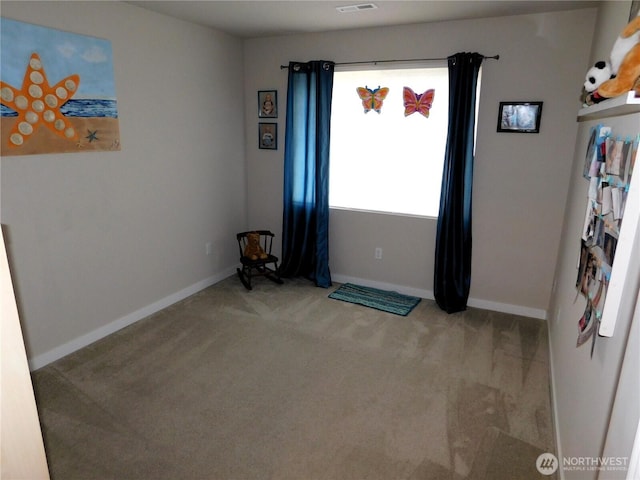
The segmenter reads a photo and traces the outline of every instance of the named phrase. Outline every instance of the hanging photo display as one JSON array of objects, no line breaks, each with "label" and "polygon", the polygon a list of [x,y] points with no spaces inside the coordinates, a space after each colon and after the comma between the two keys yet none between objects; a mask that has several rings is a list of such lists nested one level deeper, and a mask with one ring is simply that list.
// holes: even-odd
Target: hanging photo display
[{"label": "hanging photo display", "polygon": [[593,352],[599,324],[603,311],[613,263],[630,183],[637,154],[639,137],[633,138],[617,138],[611,128],[598,124],[590,132],[583,171],[583,175],[589,182],[587,201],[581,240],[581,249],[576,287],[579,294],[584,296],[587,300],[585,311],[578,323],[577,347],[585,344],[588,340],[592,339],[591,356]]}]

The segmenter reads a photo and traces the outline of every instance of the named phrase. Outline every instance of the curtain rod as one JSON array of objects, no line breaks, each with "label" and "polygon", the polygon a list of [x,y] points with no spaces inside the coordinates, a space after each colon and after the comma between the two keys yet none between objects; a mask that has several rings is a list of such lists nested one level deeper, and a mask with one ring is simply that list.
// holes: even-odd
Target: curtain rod
[{"label": "curtain rod", "polygon": [[[397,63],[408,62],[433,61],[441,61],[448,60],[448,57],[444,57],[442,58],[432,58],[414,59],[392,60],[372,60],[368,61],[348,62],[336,62],[335,64],[336,66],[343,65],[352,65],[369,64],[390,63],[399,62]],[[501,55],[497,54],[492,56],[483,56],[483,59],[492,59],[499,60],[500,56]],[[287,69],[290,67],[287,65],[280,65],[280,69]]]}]

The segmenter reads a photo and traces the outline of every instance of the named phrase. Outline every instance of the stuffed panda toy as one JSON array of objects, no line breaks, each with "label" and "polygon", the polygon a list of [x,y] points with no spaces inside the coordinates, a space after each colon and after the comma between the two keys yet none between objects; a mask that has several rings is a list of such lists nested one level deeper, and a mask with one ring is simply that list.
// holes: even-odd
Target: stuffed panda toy
[{"label": "stuffed panda toy", "polygon": [[592,105],[606,99],[599,96],[598,92],[596,91],[601,84],[614,77],[611,67],[609,62],[603,61],[597,61],[586,73],[581,99],[584,106]]},{"label": "stuffed panda toy", "polygon": [[587,71],[584,84],[584,88],[586,92],[590,93],[594,91],[603,83],[613,77],[611,67],[609,63],[605,61],[598,61]]}]

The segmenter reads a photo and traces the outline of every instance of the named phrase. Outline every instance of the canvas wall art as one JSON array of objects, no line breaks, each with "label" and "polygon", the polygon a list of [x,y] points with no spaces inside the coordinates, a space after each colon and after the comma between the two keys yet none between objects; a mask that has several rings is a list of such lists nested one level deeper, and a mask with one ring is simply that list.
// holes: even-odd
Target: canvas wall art
[{"label": "canvas wall art", "polygon": [[111,44],[108,40],[66,32],[0,17],[0,119],[1,123],[0,152],[1,156],[55,153],[120,150],[119,126]]}]

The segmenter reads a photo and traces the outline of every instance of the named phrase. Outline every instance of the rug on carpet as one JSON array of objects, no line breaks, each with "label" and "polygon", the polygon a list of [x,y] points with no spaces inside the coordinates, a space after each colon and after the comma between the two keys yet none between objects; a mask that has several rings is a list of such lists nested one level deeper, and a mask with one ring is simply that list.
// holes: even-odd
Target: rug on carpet
[{"label": "rug on carpet", "polygon": [[347,283],[342,285],[328,296],[330,298],[347,302],[361,305],[397,315],[407,316],[421,300],[421,298],[401,294],[397,292],[383,290]]}]

